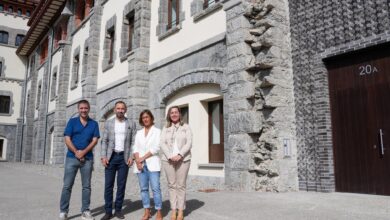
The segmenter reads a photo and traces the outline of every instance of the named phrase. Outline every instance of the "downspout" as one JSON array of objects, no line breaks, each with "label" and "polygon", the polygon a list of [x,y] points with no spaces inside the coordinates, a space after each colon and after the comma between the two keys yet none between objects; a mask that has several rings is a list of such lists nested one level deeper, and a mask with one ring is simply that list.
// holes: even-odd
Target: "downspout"
[{"label": "downspout", "polygon": [[27,78],[30,66],[30,58],[27,58],[27,66],[24,79],[24,83],[23,87],[21,105],[21,111],[20,116],[22,119],[21,127],[22,125],[21,133],[20,150],[19,161],[22,162],[23,146],[24,134],[24,130],[25,124],[24,126],[25,120],[25,105],[28,100],[26,97],[27,91]]},{"label": "downspout", "polygon": [[48,55],[49,53],[48,60],[48,66],[47,79],[46,98],[45,116],[44,119],[44,130],[43,157],[43,164],[45,164],[46,154],[47,136],[48,124],[47,126],[48,116],[48,112],[50,101],[50,88],[51,82],[52,62],[52,51],[53,47],[54,31],[52,27],[49,27],[50,38],[48,44],[49,44],[48,49]]}]

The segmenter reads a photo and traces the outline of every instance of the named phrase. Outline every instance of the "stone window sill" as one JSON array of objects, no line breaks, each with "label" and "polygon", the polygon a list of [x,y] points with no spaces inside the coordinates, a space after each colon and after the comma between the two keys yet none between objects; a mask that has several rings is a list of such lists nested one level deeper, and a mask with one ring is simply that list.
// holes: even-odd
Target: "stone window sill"
[{"label": "stone window sill", "polygon": [[0,116],[12,116],[12,114],[10,113],[0,113]]},{"label": "stone window sill", "polygon": [[223,6],[224,5],[220,2],[219,2],[215,4],[214,4],[207,8],[197,13],[193,16],[193,21],[196,22],[197,22],[202,19],[210,15],[216,11],[222,8]]},{"label": "stone window sill", "polygon": [[158,40],[161,41],[166,38],[178,32],[181,28],[181,24],[175,26],[163,33],[158,36]]},{"label": "stone window sill", "polygon": [[93,12],[95,11],[91,10],[89,15],[86,17],[84,19],[75,29],[71,34],[71,36],[74,36],[80,29],[84,27],[85,23],[87,23],[92,15],[95,13]]},{"label": "stone window sill", "polygon": [[114,64],[114,62],[113,62],[111,63],[110,63],[104,66],[102,72],[105,72],[110,69],[113,68]]},{"label": "stone window sill", "polygon": [[224,163],[209,163],[205,164],[198,164],[198,168],[201,169],[209,169],[220,170],[224,169]]},{"label": "stone window sill", "polygon": [[133,51],[135,50],[130,50],[132,51],[127,52],[124,56],[120,57],[120,61],[122,62],[128,59],[128,57],[132,56],[135,52]]}]

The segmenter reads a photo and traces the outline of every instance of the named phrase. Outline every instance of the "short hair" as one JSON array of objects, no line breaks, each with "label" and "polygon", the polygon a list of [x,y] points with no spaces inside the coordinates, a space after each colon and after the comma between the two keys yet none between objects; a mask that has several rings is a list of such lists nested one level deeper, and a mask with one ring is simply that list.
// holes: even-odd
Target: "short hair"
[{"label": "short hair", "polygon": [[167,124],[166,125],[167,128],[172,126],[172,122],[170,117],[170,113],[172,109],[176,108],[178,110],[179,114],[179,125],[181,126],[185,123],[182,120],[182,118],[181,111],[179,106],[172,106],[168,109],[166,117]]},{"label": "short hair", "polygon": [[114,107],[115,106],[118,104],[122,104],[126,107],[124,108],[127,108],[127,106],[125,102],[120,100],[116,102],[115,103]]},{"label": "short hair", "polygon": [[140,114],[139,119],[139,124],[142,126],[144,126],[142,119],[142,117],[145,113],[146,114],[150,116],[152,121],[152,126],[154,123],[154,117],[151,111],[147,109],[143,110]]},{"label": "short hair", "polygon": [[78,101],[77,108],[78,106],[78,109],[81,104],[85,104],[89,107],[87,108],[90,108],[90,104],[87,100],[83,99],[83,100]]}]

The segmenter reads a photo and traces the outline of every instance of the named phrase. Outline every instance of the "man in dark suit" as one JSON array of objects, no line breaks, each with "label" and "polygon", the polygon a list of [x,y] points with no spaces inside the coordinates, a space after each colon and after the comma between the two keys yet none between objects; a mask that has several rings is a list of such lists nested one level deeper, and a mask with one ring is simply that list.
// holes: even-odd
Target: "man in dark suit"
[{"label": "man in dark suit", "polygon": [[127,178],[128,174],[129,166],[131,166],[133,162],[131,152],[131,147],[134,141],[134,137],[136,133],[136,126],[135,122],[130,122],[125,116],[127,109],[126,105],[122,100],[115,103],[114,111],[116,115],[115,118],[106,121],[101,144],[101,161],[105,169],[105,190],[104,194],[105,204],[105,214],[101,220],[106,220],[110,219],[114,216],[112,212],[113,206],[113,189],[115,181],[115,177],[117,174],[117,190],[115,202],[115,215],[117,218],[124,219],[124,215],[122,213],[122,206],[124,199]]}]

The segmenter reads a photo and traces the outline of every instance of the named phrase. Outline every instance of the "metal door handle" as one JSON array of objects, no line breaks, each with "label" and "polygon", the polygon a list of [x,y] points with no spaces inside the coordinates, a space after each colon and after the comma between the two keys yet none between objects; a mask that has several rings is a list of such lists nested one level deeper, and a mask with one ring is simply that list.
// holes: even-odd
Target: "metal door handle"
[{"label": "metal door handle", "polygon": [[381,156],[384,156],[384,148],[383,137],[383,133],[382,129],[379,129],[379,133],[380,147],[380,152]]}]

